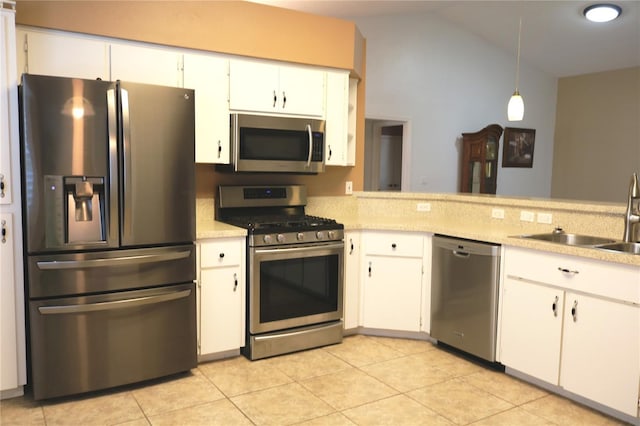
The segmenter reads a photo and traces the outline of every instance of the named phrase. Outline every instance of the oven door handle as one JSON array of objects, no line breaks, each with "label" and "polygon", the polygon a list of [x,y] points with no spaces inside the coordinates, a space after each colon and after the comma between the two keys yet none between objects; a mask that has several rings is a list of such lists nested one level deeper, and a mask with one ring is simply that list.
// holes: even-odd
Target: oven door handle
[{"label": "oven door handle", "polygon": [[185,298],[190,296],[192,290],[188,289],[158,295],[141,297],[114,301],[84,304],[49,306],[38,307],[39,312],[44,315],[57,314],[63,314],[82,313],[109,310],[129,308],[169,301]]},{"label": "oven door handle", "polygon": [[280,248],[268,249],[256,248],[255,251],[256,254],[271,254],[291,252],[305,252],[314,251],[320,249],[344,249],[344,245],[341,241],[340,243],[330,244],[317,244],[310,246],[296,247]]}]

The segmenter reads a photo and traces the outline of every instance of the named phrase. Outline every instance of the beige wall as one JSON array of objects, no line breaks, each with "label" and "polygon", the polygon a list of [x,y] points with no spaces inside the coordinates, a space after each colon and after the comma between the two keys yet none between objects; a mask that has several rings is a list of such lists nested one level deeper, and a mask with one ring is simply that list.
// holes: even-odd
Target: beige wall
[{"label": "beige wall", "polygon": [[352,181],[354,191],[363,190],[365,63],[365,41],[353,22],[303,13],[242,1],[17,1],[16,20],[18,24],[47,28],[217,52],[350,70],[352,76],[360,78],[358,86],[356,167],[328,167],[326,172],[315,176],[279,175],[245,175],[217,173],[213,165],[197,165],[197,197],[211,197],[218,184],[302,183],[307,185],[309,195],[344,195],[345,181]]},{"label": "beige wall", "polygon": [[618,202],[625,202],[630,177],[633,172],[640,172],[640,67],[562,78],[558,82],[558,91],[551,194],[553,198],[577,199]]}]

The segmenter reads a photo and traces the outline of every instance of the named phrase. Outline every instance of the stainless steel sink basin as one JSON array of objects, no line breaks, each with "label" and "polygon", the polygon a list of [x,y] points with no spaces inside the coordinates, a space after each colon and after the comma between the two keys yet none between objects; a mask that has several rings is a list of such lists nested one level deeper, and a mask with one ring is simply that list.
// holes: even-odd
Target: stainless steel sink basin
[{"label": "stainless steel sink basin", "polygon": [[604,250],[640,255],[640,242],[617,242],[615,243],[599,245],[596,248]]},{"label": "stainless steel sink basin", "polygon": [[560,232],[560,233],[552,232],[552,233],[524,235],[521,236],[522,238],[531,239],[575,246],[586,246],[590,247],[614,243],[617,240],[601,237],[568,233]]}]

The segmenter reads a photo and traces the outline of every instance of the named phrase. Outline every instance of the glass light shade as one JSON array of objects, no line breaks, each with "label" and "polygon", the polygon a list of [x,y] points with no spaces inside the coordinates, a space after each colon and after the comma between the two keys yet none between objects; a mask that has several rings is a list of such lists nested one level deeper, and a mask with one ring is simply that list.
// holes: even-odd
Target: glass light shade
[{"label": "glass light shade", "polygon": [[517,90],[516,90],[510,99],[508,105],[508,121],[519,121],[523,120],[524,114],[524,103],[522,97]]},{"label": "glass light shade", "polygon": [[607,22],[611,21],[615,19],[619,16],[621,12],[621,8],[619,6],[611,4],[596,4],[588,7],[584,9],[584,15],[589,21],[596,22]]}]

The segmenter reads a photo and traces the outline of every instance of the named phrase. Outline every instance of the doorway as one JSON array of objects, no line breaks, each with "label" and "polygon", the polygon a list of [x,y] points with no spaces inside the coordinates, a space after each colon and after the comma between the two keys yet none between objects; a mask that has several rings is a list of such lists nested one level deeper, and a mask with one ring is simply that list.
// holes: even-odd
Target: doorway
[{"label": "doorway", "polygon": [[365,119],[365,152],[364,191],[402,191],[407,174],[406,166],[403,167],[403,158],[408,158],[407,153],[407,123],[403,121],[379,119]]}]

